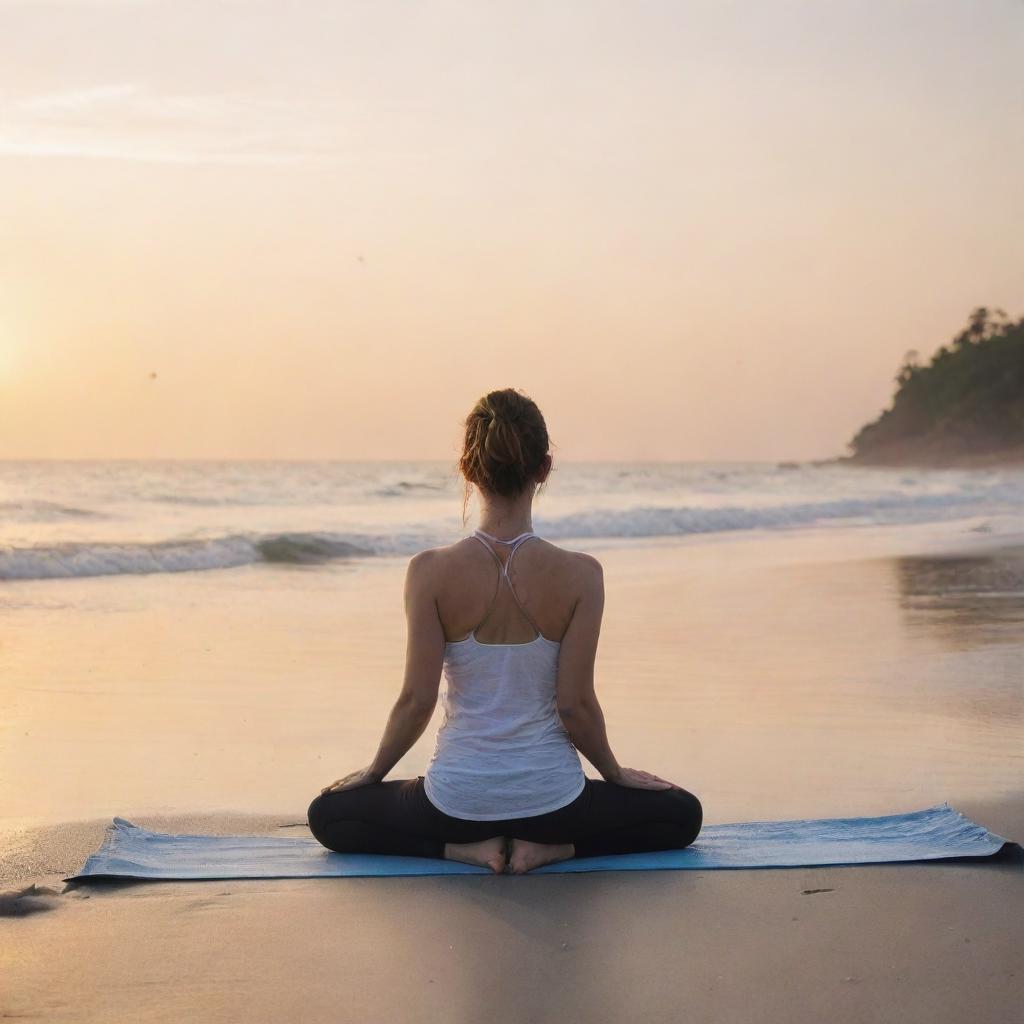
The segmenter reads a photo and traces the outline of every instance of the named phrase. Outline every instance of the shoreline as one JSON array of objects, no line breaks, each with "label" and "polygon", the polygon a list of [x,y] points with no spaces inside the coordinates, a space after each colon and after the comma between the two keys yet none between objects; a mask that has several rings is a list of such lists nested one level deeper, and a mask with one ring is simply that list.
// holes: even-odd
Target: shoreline
[{"label": "shoreline", "polygon": [[1024,469],[1024,445],[1001,451],[953,454],[942,451],[915,450],[915,446],[897,446],[888,450],[869,454],[843,455],[821,460],[807,460],[811,465],[835,465],[851,467],[936,470],[953,469]]}]

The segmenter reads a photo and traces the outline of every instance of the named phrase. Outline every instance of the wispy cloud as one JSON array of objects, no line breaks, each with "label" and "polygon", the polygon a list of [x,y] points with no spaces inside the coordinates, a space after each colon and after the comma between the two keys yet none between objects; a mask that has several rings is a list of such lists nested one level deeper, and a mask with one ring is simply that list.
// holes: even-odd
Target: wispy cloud
[{"label": "wispy cloud", "polygon": [[0,99],[0,156],[73,157],[187,164],[214,163],[288,163],[339,158],[342,154],[337,132],[338,110],[326,111],[321,105],[231,94],[174,94],[153,92],[138,83],[107,83],[61,92]]},{"label": "wispy cloud", "polygon": [[0,9],[7,8],[61,8],[71,10],[78,8],[90,9],[115,8],[147,6],[163,6],[167,5],[167,0],[0,0]]},{"label": "wispy cloud", "polygon": [[115,101],[139,92],[139,87],[131,83],[123,83],[98,86],[69,92],[32,96],[18,100],[13,103],[14,108],[29,111],[75,110],[104,103],[111,100]]}]

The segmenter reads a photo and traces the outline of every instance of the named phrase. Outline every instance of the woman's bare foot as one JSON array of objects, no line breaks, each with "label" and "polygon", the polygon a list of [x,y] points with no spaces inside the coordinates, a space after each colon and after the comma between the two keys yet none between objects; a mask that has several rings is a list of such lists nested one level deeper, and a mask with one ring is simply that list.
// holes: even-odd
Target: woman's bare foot
[{"label": "woman's bare foot", "polygon": [[522,874],[543,865],[569,859],[575,856],[575,844],[540,844],[514,838],[511,841],[509,861],[509,869],[511,874]]},{"label": "woman's bare foot", "polygon": [[446,843],[444,849],[444,859],[453,860],[474,865],[490,868],[494,873],[504,873],[506,862],[506,839],[502,835],[474,843],[460,844]]}]

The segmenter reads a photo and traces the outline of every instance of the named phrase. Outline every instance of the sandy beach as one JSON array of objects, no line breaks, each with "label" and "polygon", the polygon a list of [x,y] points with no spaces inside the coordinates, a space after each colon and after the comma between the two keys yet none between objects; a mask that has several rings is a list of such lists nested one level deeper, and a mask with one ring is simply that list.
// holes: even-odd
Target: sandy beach
[{"label": "sandy beach", "polygon": [[[862,1021],[866,1020],[1010,1022],[1018,1018],[1022,990],[1020,965],[1022,870],[1020,863],[947,864],[744,871],[639,873],[533,877],[291,880],[271,882],[135,883],[85,887],[45,902],[61,904],[53,911],[3,922],[3,1012],[9,1017],[47,1020],[136,1021],[521,1021]],[[1005,813],[1007,827],[1020,826],[1020,812],[980,806],[964,810],[994,823]]]},{"label": "sandy beach", "polygon": [[[342,569],[269,576],[257,569],[182,576],[173,614],[146,599],[152,578],[72,581],[89,592],[98,615],[65,615],[41,599],[46,581],[19,584],[18,636],[4,654],[33,698],[19,704],[35,757],[20,749],[9,720],[5,770],[4,902],[0,1012],[42,1020],[563,1021],[794,1020],[1011,1021],[1020,1010],[1023,870],[1019,858],[847,867],[548,876],[64,884],[97,845],[113,813],[157,831],[305,836],[304,810],[313,790],[371,753],[401,660],[400,558],[364,569],[355,589]],[[945,531],[867,528],[772,537],[753,532],[729,542],[591,545],[605,565],[609,597],[598,681],[619,759],[673,777],[703,797],[707,822],[909,811],[944,800],[1007,839],[1022,838],[1020,673],[1024,565],[1020,547],[965,530],[955,553]],[[392,776],[419,774],[430,751],[432,728]],[[285,703],[270,681],[287,672],[294,685]],[[173,750],[201,767],[174,768]],[[195,811],[163,811],[172,800]]]}]

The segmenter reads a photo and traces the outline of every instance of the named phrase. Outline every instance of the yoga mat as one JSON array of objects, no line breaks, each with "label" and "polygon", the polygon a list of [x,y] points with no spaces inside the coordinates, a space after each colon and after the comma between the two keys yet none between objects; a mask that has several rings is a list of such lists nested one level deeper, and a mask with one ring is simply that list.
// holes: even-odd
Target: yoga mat
[{"label": "yoga mat", "polygon": [[[993,856],[1008,842],[944,804],[915,812],[877,817],[735,823],[706,826],[691,846],[681,850],[575,858],[534,869],[528,874],[569,873],[612,870],[707,869],[840,865]],[[114,877],[173,880],[206,879],[493,874],[486,868],[441,859],[329,852],[313,838],[238,837],[160,834],[137,826],[123,818],[115,817],[99,850],[89,856],[80,872],[65,881]]]}]

